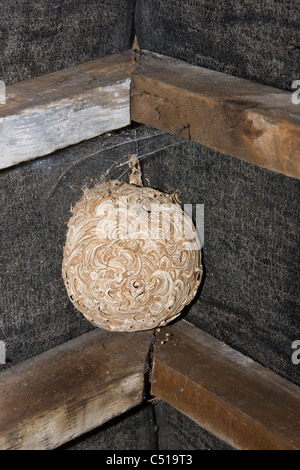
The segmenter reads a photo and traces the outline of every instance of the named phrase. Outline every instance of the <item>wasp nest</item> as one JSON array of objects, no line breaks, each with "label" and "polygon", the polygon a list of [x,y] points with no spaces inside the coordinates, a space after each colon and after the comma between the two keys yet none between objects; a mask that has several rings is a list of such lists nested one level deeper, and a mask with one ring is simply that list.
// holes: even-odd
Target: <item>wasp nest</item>
[{"label": "wasp nest", "polygon": [[199,242],[191,219],[185,215],[180,206],[172,201],[172,197],[153,189],[122,183],[118,181],[110,181],[85,191],[81,200],[76,204],[69,222],[62,269],[63,277],[70,299],[76,308],[93,324],[104,329],[119,331],[132,331],[143,330],[165,325],[179,315],[182,309],[194,298],[202,276],[202,272]]}]

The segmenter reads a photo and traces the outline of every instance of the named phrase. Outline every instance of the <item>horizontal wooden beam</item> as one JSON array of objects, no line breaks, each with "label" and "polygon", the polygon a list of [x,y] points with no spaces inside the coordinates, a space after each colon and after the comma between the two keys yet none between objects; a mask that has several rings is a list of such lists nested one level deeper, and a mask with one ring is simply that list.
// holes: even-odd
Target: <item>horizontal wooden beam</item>
[{"label": "horizontal wooden beam", "polygon": [[143,52],[132,75],[131,116],[132,120],[191,140],[240,159],[291,177],[300,178],[300,104],[293,104],[291,93],[243,79],[188,64],[184,62],[156,54]]},{"label": "horizontal wooden beam", "polygon": [[144,397],[145,379],[147,372],[147,357],[152,338],[151,331],[134,333],[113,333],[98,329],[79,337],[10,369],[0,374],[0,450],[12,449],[23,450],[27,449],[38,450],[53,449],[98,426],[142,402]]},{"label": "horizontal wooden beam", "polygon": [[221,73],[194,66],[178,60],[144,51],[138,56],[131,50],[47,75],[8,86],[6,90],[6,105],[0,105],[0,168],[5,168],[20,162],[46,155],[54,151],[130,124],[131,120],[189,139],[221,152],[292,177],[300,178],[300,105],[293,104],[291,93]]},{"label": "horizontal wooden beam", "polygon": [[97,136],[106,132],[124,127],[130,124],[130,73],[133,62],[133,53],[129,51],[122,54],[118,54],[12,85],[6,88],[6,104],[0,106],[0,168],[5,168],[23,161],[43,156],[63,148]]},{"label": "horizontal wooden beam", "polygon": [[[113,333],[97,329],[5,371],[0,374],[0,450],[17,449],[53,449],[99,426],[142,402],[145,397],[146,382],[150,373],[149,355],[154,340],[153,331],[133,333]],[[166,402],[191,418],[204,428],[238,449],[275,449],[279,450],[300,449],[300,393],[299,388],[268,370],[185,321],[180,320],[157,331],[154,346],[151,391],[155,398]]]},{"label": "horizontal wooden beam", "polygon": [[185,321],[181,320],[162,329],[157,336],[154,351],[152,379],[152,393],[156,398],[166,402],[191,418],[204,428],[238,449],[261,450],[300,450],[300,388],[280,377],[239,353]]}]

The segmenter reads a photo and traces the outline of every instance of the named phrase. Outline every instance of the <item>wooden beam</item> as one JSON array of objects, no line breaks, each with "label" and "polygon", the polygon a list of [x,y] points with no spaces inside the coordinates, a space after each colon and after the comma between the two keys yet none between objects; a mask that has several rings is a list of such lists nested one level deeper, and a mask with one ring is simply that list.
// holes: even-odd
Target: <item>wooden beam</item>
[{"label": "wooden beam", "polygon": [[12,85],[6,87],[6,104],[0,106],[0,168],[5,168],[20,162],[46,155],[60,149],[97,136],[106,132],[124,127],[130,124],[130,73],[133,62],[133,53],[129,51],[122,54],[118,54]]},{"label": "wooden beam", "polygon": [[[145,381],[149,373],[148,357],[153,340],[152,331],[133,333],[111,333],[100,329],[96,329],[10,369],[0,374],[0,450],[17,449],[53,449],[97,427],[142,402],[145,392]],[[275,449],[279,450],[300,449],[300,395],[299,388],[237,352],[183,320],[163,328],[157,333],[154,351],[151,392],[158,399],[163,400],[197,422],[201,426],[238,449]]]},{"label": "wooden beam", "polygon": [[224,153],[291,177],[300,178],[300,105],[293,104],[291,93],[243,79],[188,64],[184,62],[156,54],[143,52],[132,76],[131,115],[132,120],[194,141]]},{"label": "wooden beam", "polygon": [[152,378],[152,394],[158,399],[163,400],[191,418],[204,428],[236,448],[248,450],[300,450],[300,391],[298,387],[268,370],[185,321],[181,320],[163,328],[157,336],[155,345]]},{"label": "wooden beam", "polygon": [[145,379],[147,372],[147,357],[152,338],[151,331],[134,333],[113,333],[98,329],[79,337],[10,369],[0,374],[0,450],[29,449],[38,450],[53,449],[98,426],[142,402],[144,397]]},{"label": "wooden beam", "polygon": [[[292,103],[292,93],[287,92],[228,75],[187,64],[181,61],[145,51],[138,57],[131,50],[6,87],[6,105],[0,105],[0,168],[5,168],[20,162],[46,155],[54,151],[127,125],[133,120],[191,140],[246,161],[295,178],[300,178],[300,105]],[[130,95],[131,79],[132,85],[130,106]]]}]

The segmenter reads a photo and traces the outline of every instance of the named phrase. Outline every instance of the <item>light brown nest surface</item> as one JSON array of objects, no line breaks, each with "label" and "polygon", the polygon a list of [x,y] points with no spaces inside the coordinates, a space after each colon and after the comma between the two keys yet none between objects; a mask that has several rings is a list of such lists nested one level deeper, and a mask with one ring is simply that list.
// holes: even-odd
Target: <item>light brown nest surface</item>
[{"label": "light brown nest surface", "polygon": [[69,297],[76,308],[91,322],[98,327],[118,331],[135,331],[149,329],[164,325],[178,316],[184,307],[194,298],[202,277],[201,257],[198,239],[192,221],[184,213],[179,205],[174,203],[170,196],[156,190],[115,181],[111,181],[86,190],[81,200],[76,204],[69,222],[63,260],[62,273]]}]

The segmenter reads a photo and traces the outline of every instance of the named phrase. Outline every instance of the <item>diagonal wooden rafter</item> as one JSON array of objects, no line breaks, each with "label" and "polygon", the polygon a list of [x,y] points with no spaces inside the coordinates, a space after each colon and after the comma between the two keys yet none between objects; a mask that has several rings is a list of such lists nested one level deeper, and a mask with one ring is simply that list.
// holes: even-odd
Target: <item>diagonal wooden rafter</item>
[{"label": "diagonal wooden rafter", "polygon": [[300,388],[222,343],[184,320],[180,320],[155,332],[155,338],[152,330],[134,333],[114,333],[97,329],[0,373],[0,450],[15,449],[53,449],[97,427],[118,415],[150,398],[145,393],[151,376],[151,393],[156,399],[165,401],[194,420],[201,426],[238,449],[261,449],[300,450]]},{"label": "diagonal wooden rafter", "polygon": [[128,51],[47,75],[8,86],[6,92],[8,102],[0,107],[0,168],[5,168],[20,162],[46,155],[56,150],[125,126],[134,121],[183,137],[237,158],[291,177],[300,178],[300,104],[293,103],[293,94],[285,91],[188,64],[171,58],[147,52],[138,54]]},{"label": "diagonal wooden rafter", "polygon": [[288,92],[222,73],[190,65],[184,62],[156,54],[146,52],[141,57],[132,76],[131,111],[131,119],[138,122],[188,139],[250,163],[293,177],[300,178],[300,105],[293,103],[293,94]]},{"label": "diagonal wooden rafter", "polygon": [[0,450],[45,450],[55,448],[99,426],[142,402],[144,398],[146,382],[149,373],[147,359],[150,346],[153,339],[151,331],[136,333],[134,337],[124,333],[113,333],[100,329],[96,329],[0,373]]},{"label": "diagonal wooden rafter", "polygon": [[295,450],[300,448],[300,388],[284,379],[192,325],[186,321],[182,320],[168,327],[163,328],[157,336],[153,363],[152,380],[152,393],[156,398],[166,402],[188,416],[209,431],[237,449],[248,450]]},{"label": "diagonal wooden rafter", "polygon": [[6,87],[6,104],[0,107],[0,169],[8,167],[18,163],[49,154],[57,150],[100,135],[106,132],[124,127],[130,124],[130,72],[133,61],[132,52],[123,53],[96,60],[60,71],[42,76]]}]

